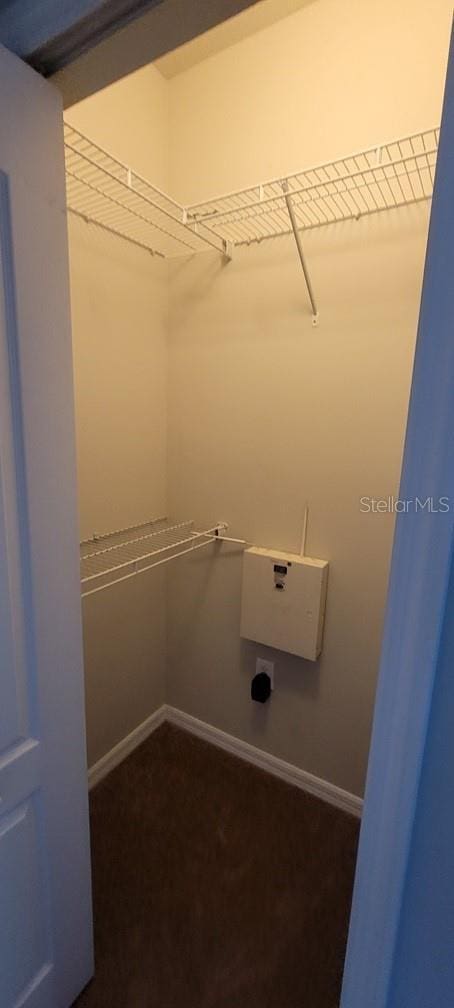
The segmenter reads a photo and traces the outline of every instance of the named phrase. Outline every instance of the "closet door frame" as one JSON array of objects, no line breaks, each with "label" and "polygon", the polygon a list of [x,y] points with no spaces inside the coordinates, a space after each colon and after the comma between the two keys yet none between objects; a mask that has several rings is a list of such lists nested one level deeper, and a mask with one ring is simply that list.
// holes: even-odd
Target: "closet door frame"
[{"label": "closet door frame", "polygon": [[425,269],[412,385],[399,498],[405,501],[431,501],[426,507],[415,505],[397,517],[365,799],[341,1004],[343,1008],[387,1008],[392,991],[392,976],[416,812],[424,813],[419,801],[419,788],[430,724],[433,690],[442,653],[442,632],[445,621],[454,617],[446,608],[453,555],[454,485],[454,287],[452,280],[452,250],[454,246],[454,35],[451,43]]}]

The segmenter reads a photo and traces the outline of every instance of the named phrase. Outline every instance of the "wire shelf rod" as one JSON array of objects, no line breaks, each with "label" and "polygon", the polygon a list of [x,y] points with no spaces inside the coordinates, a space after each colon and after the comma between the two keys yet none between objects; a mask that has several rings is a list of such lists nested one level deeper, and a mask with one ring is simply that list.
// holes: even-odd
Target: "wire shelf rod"
[{"label": "wire shelf rod", "polygon": [[[149,225],[169,235],[175,240],[188,247],[193,251],[192,246],[181,238],[168,231],[154,221],[144,216],[130,206],[125,206],[117,199],[111,196],[105,191],[89,182],[84,176],[77,175],[74,171],[67,169],[67,174],[76,179],[85,186],[114,203],[131,213],[135,216],[139,217]],[[105,168],[101,171],[105,174],[118,185],[126,189],[129,196],[134,195],[148,204],[173,222],[173,224],[177,224],[186,230],[193,236],[193,231],[181,221],[177,221],[169,212],[142,193],[139,193],[131,187],[125,182],[118,178]],[[85,158],[90,164],[94,164],[81,153],[77,152],[78,157]]]},{"label": "wire shelf rod", "polygon": [[81,592],[81,597],[83,598],[108,588],[154,568],[192,553],[212,543],[219,541],[216,537],[213,536],[205,542],[194,545],[171,556],[163,558],[139,569],[130,572],[109,582]]},{"label": "wire shelf rod", "polygon": [[148,519],[142,523],[131,525],[106,533],[95,533],[88,539],[81,541],[80,547],[90,546],[94,543],[113,538],[115,536],[123,536],[130,532],[135,532],[148,527],[154,527],[154,526],[168,521],[167,516],[160,516],[162,517]]},{"label": "wire shelf rod", "polygon": [[[77,181],[79,185],[88,189],[91,193],[95,193],[104,200],[115,204],[127,213],[139,218],[150,227],[161,232],[174,241],[194,252],[200,243],[211,246],[218,251],[225,252],[225,240],[210,229],[210,235],[194,234],[194,230],[185,220],[186,215],[183,207],[148,183],[140,176],[121,165],[127,173],[126,178],[121,178],[109,167],[94,160],[89,154],[66,139],[65,144],[68,159],[66,169],[67,176]],[[154,218],[146,216],[131,205],[133,198],[137,201],[142,201],[159,215],[172,222],[174,230],[166,228]],[[93,181],[93,176],[99,182],[100,176],[104,183],[108,180],[116,186],[121,188],[125,201],[124,203],[114,194]],[[178,211],[177,215],[150,197],[149,192],[144,192],[142,187],[157,193]],[[80,170],[80,160],[84,163],[88,170],[92,170],[92,174],[88,175]],[[140,187],[133,185],[136,179],[141,183]],[[110,158],[114,165],[121,164]],[[194,237],[198,242],[194,248]],[[187,238],[181,237],[183,232]],[[188,241],[190,235],[192,242]],[[91,145],[91,141],[86,142]]]},{"label": "wire shelf rod", "polygon": [[[69,123],[65,123],[66,129],[77,135],[79,139],[100,152],[111,162],[113,162],[123,168],[128,178],[129,173],[160,195],[164,199],[175,206],[180,213],[183,213],[184,207],[177,201],[162,190],[156,185],[152,184],[139,173],[131,168],[131,167],[115,156],[115,157],[97,142],[92,141]],[[79,151],[65,139],[65,146],[70,147],[77,155]],[[95,164],[91,158],[93,164]]]},{"label": "wire shelf rod", "polygon": [[[264,239],[255,235],[251,235],[248,239],[236,242],[237,246],[261,243]],[[354,220],[358,221],[358,215],[352,212],[348,215],[346,215],[341,218],[335,218],[329,223],[342,223]],[[271,237],[276,239],[293,234],[293,230],[290,226],[286,231],[275,232]],[[375,215],[384,212],[382,207],[369,211],[360,215],[361,218],[367,216]],[[407,200],[397,203],[392,207],[388,207],[385,209],[399,209],[409,205]],[[423,203],[427,203],[427,197],[424,196],[411,201],[412,205]],[[313,230],[321,226],[320,224],[314,224],[305,226],[305,230]]]},{"label": "wire shelf rod", "polygon": [[[93,552],[84,556],[84,560],[94,557],[98,557],[117,549],[121,548],[125,545],[131,546],[143,541],[148,540],[154,537],[186,530],[194,524],[191,520],[187,522],[180,523],[161,530],[157,530],[135,538],[126,540],[124,543],[118,543]],[[192,533],[196,536],[204,533]]]},{"label": "wire shelf rod", "polygon": [[179,237],[177,239],[174,234],[148,218],[130,206],[126,207],[118,200],[115,197],[84,179],[74,174],[71,170],[67,169],[67,174],[70,178],[74,178],[85,187],[94,192],[110,203],[114,204],[125,214],[129,214],[138,219],[143,223],[157,230],[181,244],[186,246],[190,251],[194,251],[193,246]]},{"label": "wire shelf rod", "polygon": [[231,537],[223,535],[215,535],[215,541],[223,542],[240,545],[246,548],[253,546],[252,542],[243,539]]},{"label": "wire shelf rod", "polygon": [[[181,244],[185,243],[192,252],[193,248],[183,239],[176,236],[166,227],[152,221],[137,208],[123,205],[119,199],[113,194],[102,190],[87,180],[83,183],[76,177],[68,171],[68,209],[74,209],[112,229],[127,229],[127,233],[139,240],[146,240],[146,236],[153,236],[155,241],[163,235],[172,242]],[[159,251],[153,248],[150,243],[150,251]]]},{"label": "wire shelf rod", "polygon": [[[322,179],[309,185],[300,185],[289,190],[292,197],[302,194],[307,194],[322,187],[335,186],[343,182],[353,181],[361,176],[372,176],[371,178],[362,182],[360,186],[355,187],[357,192],[364,188],[369,189],[370,185],[376,184],[387,180],[387,176],[383,174],[380,179],[375,178],[374,173],[380,172],[384,173],[384,169],[391,169],[399,165],[405,164],[418,158],[426,158],[430,155],[436,155],[436,148],[418,154],[400,158],[382,165],[366,168],[332,178]],[[245,205],[245,209],[252,210],[256,207],[262,207],[283,198],[277,194],[266,197],[261,200],[257,199]],[[233,208],[216,212],[215,217],[217,222],[236,212]],[[344,191],[351,192],[350,186],[343,190],[337,190],[329,195],[342,195]],[[399,177],[397,173],[390,177],[397,180],[400,187]],[[209,202],[221,202],[225,197],[220,197]],[[400,177],[407,177],[409,172],[403,171]],[[289,175],[286,177],[287,182],[293,177]],[[423,167],[428,169],[430,164],[426,163]],[[411,173],[415,174],[417,170],[415,166]],[[282,177],[280,182],[282,186]]]},{"label": "wire shelf rod", "polygon": [[100,228],[115,236],[120,237],[148,252],[150,255],[159,257],[165,259],[165,255],[144,242],[130,236],[118,228],[112,227],[105,223],[103,223],[72,207],[68,206],[67,211],[83,220],[84,222]]},{"label": "wire shelf rod", "polygon": [[[413,140],[421,139],[424,147],[417,156],[422,156],[427,153],[436,153],[439,133],[439,127],[437,126],[410,134],[402,138],[390,140],[381,144],[380,149],[387,150],[406,141],[411,144]],[[246,195],[273,185],[281,185],[284,174],[259,183],[248,186],[240,190],[234,190],[213,196],[206,200],[187,205],[186,209],[189,213],[199,207],[203,207],[235,197]],[[348,154],[338,158],[331,162],[322,162],[301,170],[285,173],[285,178],[294,178],[300,175],[306,175],[317,170],[326,168],[327,164],[333,166],[341,162],[345,163],[354,158],[371,156],[376,153],[377,147],[370,147],[357,151],[354,155]],[[432,148],[428,151],[425,146],[424,137],[433,135]]]},{"label": "wire shelf rod", "polygon": [[[322,200],[326,213],[326,208],[330,209],[332,214],[331,222],[359,217],[365,214],[410,204],[428,199],[429,195],[425,188],[419,197],[409,198],[405,196],[401,199],[397,198],[390,185],[392,177],[375,180],[374,184],[381,193],[382,206],[377,200],[370,186],[359,188],[355,192],[361,195],[364,205],[358,207],[358,201],[354,199],[355,213],[347,203],[345,197],[351,198],[353,190],[346,188],[341,192],[335,191],[311,197],[311,204]],[[225,220],[224,230],[241,222],[244,225],[249,226],[248,222],[254,222],[256,217],[269,212],[262,205],[255,212],[242,215],[241,221],[229,219]],[[308,206],[309,201],[305,199],[301,200],[300,195],[293,190],[291,194],[295,207]],[[384,184],[389,186],[390,191],[391,207],[381,188]],[[371,196],[373,206],[368,205],[362,192],[362,188]],[[319,186],[313,186],[311,190],[317,190],[324,187],[328,187],[320,182]],[[267,203],[274,203],[279,197],[272,197]],[[329,200],[333,203],[337,211],[333,213]],[[339,197],[344,201],[341,205],[338,201]],[[284,196],[280,195],[281,202]],[[223,217],[228,217],[226,212]]]},{"label": "wire shelf rod", "polygon": [[[80,544],[81,551],[88,550],[92,551],[81,555],[82,570],[89,570],[81,578],[81,593],[83,598],[106,589],[140,574],[213,544],[223,544],[238,545],[245,548],[251,544],[245,540],[227,536],[228,525],[224,522],[219,522],[214,526],[199,532],[193,529],[194,521],[188,521],[165,525],[167,518],[149,519],[140,525],[131,526],[85,540]],[[118,552],[119,564],[112,563],[111,556]],[[145,553],[140,551],[147,542],[151,548]],[[101,564],[100,568],[90,572],[92,564]],[[136,534],[146,529],[152,530],[141,535]],[[93,552],[93,547],[98,544],[101,548]],[[157,545],[152,546],[151,539],[156,540]],[[121,541],[111,542],[119,537]],[[170,536],[171,542],[165,542]],[[162,524],[162,528],[155,527]]]},{"label": "wire shelf rod", "polygon": [[127,565],[144,561],[156,553],[170,549],[190,541],[195,537],[191,534],[184,534],[180,532],[177,536],[164,530],[159,544],[150,547],[145,551],[143,546],[138,543],[134,544],[127,541],[119,544],[116,552],[111,555],[109,550],[107,555],[104,551],[97,555],[84,556],[81,561],[83,574],[83,580],[88,580],[93,577],[97,577]]},{"label": "wire shelf rod", "polygon": [[81,582],[86,583],[114,573],[114,572],[133,565],[137,565],[155,556],[159,555],[177,547],[186,545],[201,537],[206,537],[209,533],[199,533],[183,538],[176,543],[169,543],[158,548],[140,555],[130,557],[100,571],[84,576]]},{"label": "wire shelf rod", "polygon": [[[220,522],[211,528],[198,532],[193,529],[193,521],[181,522],[156,529],[155,525],[165,520],[157,519],[138,526],[104,535],[99,542],[100,548],[94,549],[98,542],[93,539],[81,542],[81,585],[82,595],[91,594],[94,589],[99,590],[119,581],[199,548],[213,542],[220,542],[227,529],[227,524]],[[149,527],[153,530],[140,535],[134,534]],[[111,539],[121,536],[120,541],[111,543]]]}]

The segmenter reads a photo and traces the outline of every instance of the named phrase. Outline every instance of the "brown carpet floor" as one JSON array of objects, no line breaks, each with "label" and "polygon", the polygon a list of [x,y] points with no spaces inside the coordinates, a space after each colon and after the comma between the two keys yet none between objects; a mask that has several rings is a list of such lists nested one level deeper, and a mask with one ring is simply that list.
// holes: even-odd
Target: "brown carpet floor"
[{"label": "brown carpet floor", "polygon": [[96,976],[75,1003],[78,1008],[338,1008],[359,826],[355,819],[167,723],[160,728],[91,793],[91,810]]}]

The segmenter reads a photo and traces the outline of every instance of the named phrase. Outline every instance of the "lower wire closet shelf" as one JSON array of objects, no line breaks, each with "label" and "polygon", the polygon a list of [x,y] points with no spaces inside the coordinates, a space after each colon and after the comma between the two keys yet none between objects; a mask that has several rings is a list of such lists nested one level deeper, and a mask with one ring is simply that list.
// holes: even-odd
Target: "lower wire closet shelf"
[{"label": "lower wire closet shelf", "polygon": [[211,528],[200,531],[195,530],[193,520],[171,523],[167,518],[151,519],[145,523],[97,536],[84,541],[80,545],[81,593],[83,598],[136,575],[205,547],[213,543],[229,542],[245,547],[249,545],[245,540],[229,538],[225,534],[229,526],[223,522],[219,522]]}]

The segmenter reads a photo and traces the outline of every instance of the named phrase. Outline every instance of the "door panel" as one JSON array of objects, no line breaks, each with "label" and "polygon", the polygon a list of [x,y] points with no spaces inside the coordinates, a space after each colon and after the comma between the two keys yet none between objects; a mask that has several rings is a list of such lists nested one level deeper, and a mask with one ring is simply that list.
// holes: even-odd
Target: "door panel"
[{"label": "door panel", "polygon": [[68,1008],[93,971],[80,604],[79,596],[73,400],[61,103],[57,91],[0,46],[0,92],[3,101],[0,122],[0,774],[0,1000],[2,1008]]},{"label": "door panel", "polygon": [[41,982],[45,973],[49,973],[51,952],[49,931],[45,911],[44,882],[40,857],[39,828],[33,802],[26,801],[0,820],[0,886],[3,900],[10,909],[6,926],[3,969],[2,994],[7,1004],[16,1004],[26,987]]}]

